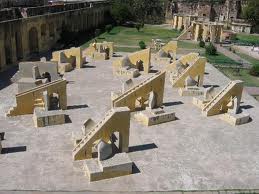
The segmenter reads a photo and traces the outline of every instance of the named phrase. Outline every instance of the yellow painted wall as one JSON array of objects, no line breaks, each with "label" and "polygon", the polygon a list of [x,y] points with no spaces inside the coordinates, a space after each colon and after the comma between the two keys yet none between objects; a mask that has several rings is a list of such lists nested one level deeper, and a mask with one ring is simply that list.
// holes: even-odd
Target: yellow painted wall
[{"label": "yellow painted wall", "polygon": [[[151,57],[151,49],[149,48],[147,49],[146,49],[139,51],[133,53],[128,55],[129,60],[131,64],[130,65],[131,67],[135,67],[136,68],[137,61],[141,60],[143,63],[144,73],[149,73],[150,69],[151,61],[150,63]],[[118,69],[123,67],[122,61],[123,63],[123,58],[122,58],[115,60],[113,63],[113,68],[115,72]]]},{"label": "yellow painted wall", "polygon": [[82,56],[82,51],[81,47],[72,47],[72,48],[64,50],[56,51],[52,53],[52,61],[58,61],[56,62],[61,63],[60,58],[60,54],[63,53],[64,53],[66,57],[66,61],[67,63],[71,63],[72,62],[74,57],[76,58],[76,68],[81,68],[84,62],[83,55]]},{"label": "yellow painted wall", "polygon": [[58,80],[56,81],[51,82],[44,84],[43,84],[34,88],[18,94],[16,96],[16,107],[13,107],[7,114],[7,116],[15,116],[19,115],[32,114],[34,110],[37,98],[38,99],[42,99],[43,101],[43,92],[47,90],[48,95],[55,93],[59,95],[59,100],[60,108],[64,110],[65,109],[67,109],[67,98],[66,87],[67,81],[65,80]]}]

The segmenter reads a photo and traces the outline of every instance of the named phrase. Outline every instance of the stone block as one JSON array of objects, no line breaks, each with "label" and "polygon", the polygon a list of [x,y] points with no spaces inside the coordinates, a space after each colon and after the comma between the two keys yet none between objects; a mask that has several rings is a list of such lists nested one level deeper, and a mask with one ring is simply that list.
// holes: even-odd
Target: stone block
[{"label": "stone block", "polygon": [[73,67],[71,63],[59,63],[58,66],[58,72],[63,75],[64,74],[66,73],[64,72],[69,72],[73,70]]},{"label": "stone block", "polygon": [[94,52],[93,55],[93,60],[97,61],[100,60],[107,60],[108,58],[107,54],[105,53]]},{"label": "stone block", "polygon": [[44,110],[40,108],[36,108],[34,111],[33,118],[35,127],[44,127],[48,126],[57,125],[65,124],[65,115],[64,111],[59,110],[51,111],[44,111]]},{"label": "stone block", "polygon": [[203,96],[196,96],[198,97],[193,97],[192,103],[194,103],[192,104],[201,109],[203,109],[206,105],[206,104],[210,102],[210,100],[205,100]]},{"label": "stone block", "polygon": [[220,119],[221,119],[225,121],[234,126],[239,125],[241,125],[249,122],[250,118],[250,115],[247,113],[241,113],[237,114],[231,113],[226,113],[221,115],[220,114]]},{"label": "stone block", "polygon": [[127,175],[132,174],[132,167],[133,163],[130,159],[126,153],[120,153],[115,155],[111,158],[103,161],[98,161],[98,159],[93,159],[85,160],[84,165],[85,174],[89,177],[90,181],[90,182],[95,181],[112,178]]},{"label": "stone block", "polygon": [[166,66],[170,64],[171,62],[171,58],[159,57],[161,58],[156,58],[156,63],[160,64],[161,65],[166,65]]},{"label": "stone block", "polygon": [[124,68],[116,69],[114,71],[114,75],[119,76],[124,76],[128,78],[135,78],[139,76],[140,74],[138,69],[131,68],[127,68],[123,67]]},{"label": "stone block", "polygon": [[200,96],[204,94],[204,92],[203,88],[199,87],[187,87],[183,88],[180,88],[178,91],[179,95],[182,96]]},{"label": "stone block", "polygon": [[165,112],[163,109],[159,108],[157,109],[148,109],[135,114],[134,116],[136,119],[136,120],[140,122],[146,126],[150,126],[159,124],[176,120],[175,113],[173,112]]}]

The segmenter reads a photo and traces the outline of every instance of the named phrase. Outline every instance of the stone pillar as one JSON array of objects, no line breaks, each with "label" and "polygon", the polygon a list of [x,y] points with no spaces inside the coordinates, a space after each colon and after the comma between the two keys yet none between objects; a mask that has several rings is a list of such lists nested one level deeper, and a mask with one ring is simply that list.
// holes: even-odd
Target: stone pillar
[{"label": "stone pillar", "polygon": [[211,42],[214,43],[216,39],[216,28],[215,30],[216,26],[215,25],[211,25],[210,38],[211,36]]},{"label": "stone pillar", "polygon": [[14,64],[18,61],[17,60],[16,45],[15,34],[13,31],[15,30],[12,29],[11,35],[10,33],[11,39],[11,54],[12,52],[11,56],[12,55],[11,59],[11,63]]},{"label": "stone pillar", "polygon": [[176,15],[174,15],[173,24],[173,29],[177,29],[178,20],[178,16]]},{"label": "stone pillar", "polygon": [[220,35],[220,42],[223,42],[223,26],[220,26],[220,33],[219,31]]},{"label": "stone pillar", "polygon": [[183,17],[181,16],[179,16],[178,21],[178,28],[176,29],[180,30],[183,24]]},{"label": "stone pillar", "polygon": [[194,38],[195,41],[198,41],[199,37],[199,34],[201,26],[198,24],[197,24],[195,29]]},{"label": "stone pillar", "polygon": [[204,42],[208,37],[209,27],[209,25],[207,26],[208,25],[203,25],[203,31],[202,38]]},{"label": "stone pillar", "polygon": [[61,87],[58,92],[59,98],[60,107],[62,110],[66,110],[67,108],[67,95],[66,86],[66,82],[63,87],[62,85],[62,89]]},{"label": "stone pillar", "polygon": [[29,39],[29,33],[28,33],[29,31],[27,23],[29,21],[27,20],[23,21],[22,20],[21,30],[22,36],[23,34],[22,39],[23,51],[24,59],[27,59],[28,58],[30,54],[29,47],[29,42],[28,37]]}]

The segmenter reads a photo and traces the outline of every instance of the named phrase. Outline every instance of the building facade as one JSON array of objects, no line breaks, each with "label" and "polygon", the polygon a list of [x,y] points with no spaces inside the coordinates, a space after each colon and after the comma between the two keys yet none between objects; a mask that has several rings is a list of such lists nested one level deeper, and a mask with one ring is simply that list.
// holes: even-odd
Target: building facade
[{"label": "building facade", "polygon": [[174,14],[179,14],[198,15],[196,16],[205,18],[210,21],[230,21],[241,18],[242,9],[246,4],[246,0],[212,0],[214,1],[208,0],[191,0],[193,1],[187,0],[169,0],[167,4],[166,17],[167,21],[168,19],[172,19]]},{"label": "building facade", "polygon": [[28,59],[33,55],[41,52],[45,52],[52,48],[59,39],[64,28],[72,32],[87,31],[96,28],[105,23],[105,17],[110,8],[109,3],[105,1],[96,1],[92,3],[86,2],[51,6],[29,7],[25,9],[22,9],[24,13],[17,18],[9,20],[0,21],[0,72],[15,64],[21,61]]}]

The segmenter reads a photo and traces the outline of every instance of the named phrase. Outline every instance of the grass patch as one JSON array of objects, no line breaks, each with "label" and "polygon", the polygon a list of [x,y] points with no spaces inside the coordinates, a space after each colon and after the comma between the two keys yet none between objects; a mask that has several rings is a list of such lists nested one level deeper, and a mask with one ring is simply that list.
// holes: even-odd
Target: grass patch
[{"label": "grass patch", "polygon": [[115,47],[114,50],[116,52],[135,52],[141,50],[140,48],[136,48],[126,47]]},{"label": "grass patch", "polygon": [[208,55],[204,54],[203,57],[204,55],[207,59],[209,63],[219,65],[239,65],[241,64],[237,62],[226,56],[221,53],[218,52],[217,55]]},{"label": "grass patch", "polygon": [[258,35],[244,34],[237,34],[237,38],[236,36],[237,40],[235,42],[240,44],[249,45],[259,45],[259,37]]},{"label": "grass patch", "polygon": [[218,68],[219,70],[232,80],[240,80],[244,81],[245,86],[255,87],[259,87],[259,78],[254,76],[252,76],[249,74],[249,70],[244,69],[240,69],[240,72],[238,73],[237,74],[236,70],[227,68]]},{"label": "grass patch", "polygon": [[[153,38],[154,39],[160,39],[164,42],[166,43],[175,38],[179,36],[180,32],[174,30],[164,29],[158,26],[146,25],[145,26],[145,27],[138,32],[136,28],[131,28],[127,27],[117,26],[112,29],[110,33],[106,32],[97,37],[96,38],[98,42],[107,41],[114,42],[115,45],[139,46],[139,41],[144,41],[148,47],[151,43]],[[93,39],[89,41],[82,45],[83,48],[88,48],[89,44],[93,42]],[[125,50],[125,47],[118,47],[116,51],[120,51]],[[132,48],[129,49],[132,50]],[[135,51],[137,50],[136,48]]]},{"label": "grass patch", "polygon": [[255,66],[259,66],[259,60],[258,60],[255,58],[243,53],[237,52],[235,53],[240,56],[242,58],[246,60],[251,63],[251,65]]},{"label": "grass patch", "polygon": [[200,49],[198,50],[202,49],[204,48],[199,47],[198,41],[197,43],[184,41],[178,41],[178,48],[189,49]]}]

